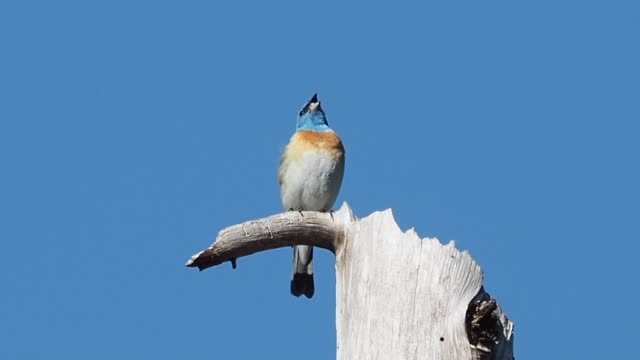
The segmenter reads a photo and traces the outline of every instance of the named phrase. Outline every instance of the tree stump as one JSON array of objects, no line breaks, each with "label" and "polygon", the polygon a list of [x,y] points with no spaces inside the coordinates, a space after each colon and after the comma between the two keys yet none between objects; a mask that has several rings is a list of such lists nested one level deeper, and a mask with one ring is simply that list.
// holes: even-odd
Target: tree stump
[{"label": "tree stump", "polygon": [[234,267],[237,258],[265,250],[294,245],[310,245],[331,250],[336,256],[336,298],[337,360],[366,359],[426,359],[449,360],[484,359],[513,360],[513,325],[494,300],[482,288],[483,272],[467,252],[457,250],[453,241],[444,246],[435,238],[421,239],[413,229],[403,233],[394,220],[391,210],[376,212],[364,219],[356,219],[346,202],[336,213],[324,213],[308,211],[284,213],[257,220],[250,221],[223,229],[210,247],[192,256],[186,265],[202,270],[230,260]]}]

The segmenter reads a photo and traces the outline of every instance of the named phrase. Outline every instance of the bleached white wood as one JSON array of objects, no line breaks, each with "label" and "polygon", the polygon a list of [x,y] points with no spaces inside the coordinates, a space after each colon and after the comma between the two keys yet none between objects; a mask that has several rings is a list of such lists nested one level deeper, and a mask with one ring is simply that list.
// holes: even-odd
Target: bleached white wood
[{"label": "bleached white wood", "polygon": [[193,255],[186,263],[186,267],[196,267],[201,270],[261,251],[287,246],[300,245],[310,245],[325,248],[335,253],[336,242],[344,237],[345,230],[350,228],[352,222],[351,211],[346,205],[341,210],[335,213],[326,213],[311,211],[291,211],[231,226],[220,231],[214,243],[208,248]]},{"label": "bleached white wood", "polygon": [[413,229],[402,233],[389,210],[375,213],[361,220],[354,217],[346,202],[336,213],[290,212],[232,226],[221,231],[215,243],[189,260],[187,266],[203,269],[253,253],[278,247],[297,245],[310,245],[327,248],[336,254],[336,295],[337,359],[342,360],[365,359],[429,359],[448,360],[513,359],[513,326],[496,303],[482,288],[483,272],[467,252],[458,252],[453,241],[444,246],[435,238],[421,239]]}]

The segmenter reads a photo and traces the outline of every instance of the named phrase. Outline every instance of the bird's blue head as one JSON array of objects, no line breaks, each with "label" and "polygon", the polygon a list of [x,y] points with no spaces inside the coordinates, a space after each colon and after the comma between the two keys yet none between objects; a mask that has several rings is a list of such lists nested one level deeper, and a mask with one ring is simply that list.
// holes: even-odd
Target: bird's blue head
[{"label": "bird's blue head", "polygon": [[297,118],[297,130],[303,130],[326,131],[330,130],[326,117],[316,94],[313,95],[313,96],[300,111]]}]

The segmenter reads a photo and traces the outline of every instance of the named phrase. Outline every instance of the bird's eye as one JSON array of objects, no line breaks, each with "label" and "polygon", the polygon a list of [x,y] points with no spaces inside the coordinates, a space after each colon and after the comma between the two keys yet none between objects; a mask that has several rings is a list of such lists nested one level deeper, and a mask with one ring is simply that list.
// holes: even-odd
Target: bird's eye
[{"label": "bird's eye", "polygon": [[305,107],[299,112],[299,116],[303,116],[308,110],[307,107]]}]

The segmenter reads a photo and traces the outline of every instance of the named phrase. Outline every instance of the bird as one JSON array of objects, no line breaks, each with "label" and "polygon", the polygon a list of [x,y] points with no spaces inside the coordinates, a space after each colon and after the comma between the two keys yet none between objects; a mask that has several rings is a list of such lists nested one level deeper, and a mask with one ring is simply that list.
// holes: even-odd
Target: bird
[{"label": "bird", "polygon": [[[317,211],[326,212],[330,211],[339,193],[343,178],[345,166],[345,150],[341,140],[337,133],[330,128],[324,111],[316,93],[304,106],[297,115],[296,130],[281,155],[278,175],[282,204],[286,211]],[[313,246],[298,245],[293,247],[293,265],[290,289],[292,295],[299,297],[304,294],[308,299],[313,296],[315,289],[313,275]]]}]

